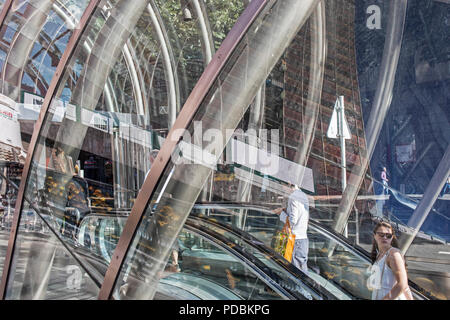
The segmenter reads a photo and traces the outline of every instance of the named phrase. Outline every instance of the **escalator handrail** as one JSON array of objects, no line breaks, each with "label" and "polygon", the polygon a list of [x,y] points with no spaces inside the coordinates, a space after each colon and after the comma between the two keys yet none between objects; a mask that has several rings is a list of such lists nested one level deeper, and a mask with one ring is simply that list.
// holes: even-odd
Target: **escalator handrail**
[{"label": "escalator handrail", "polygon": [[[372,264],[370,255],[364,248],[352,243],[342,235],[322,226],[319,222],[310,219],[308,223],[321,232],[327,234],[350,251],[356,254],[361,258]],[[251,210],[257,210],[269,216],[274,216],[273,212],[265,207],[253,204],[248,204],[232,202],[228,202],[223,204],[219,203],[210,203],[210,205],[214,205],[218,208],[230,207],[237,208],[243,208]],[[414,291],[414,293],[424,299],[435,300],[435,298],[424,291],[421,287],[408,278],[409,285]],[[249,234],[239,229],[233,228],[233,232],[237,232],[244,240],[262,242]],[[202,208],[202,206],[208,206],[207,202],[204,202],[194,205],[194,208]],[[265,249],[274,253],[277,254],[274,250],[264,245]],[[229,228],[231,226],[220,223],[220,224]],[[220,222],[214,221],[215,224]],[[213,207],[209,207],[209,209],[213,209]],[[285,260],[287,264],[291,265]],[[264,249],[261,246],[260,249]]]},{"label": "escalator handrail", "polygon": [[[259,259],[237,244],[231,246],[225,245],[230,242],[230,240],[212,230],[201,227],[201,231],[195,223],[196,217],[189,216],[185,224],[188,229],[197,233],[201,232],[202,236],[206,236],[211,241],[219,245],[234,256],[240,260],[244,260],[251,265],[253,270],[259,274],[267,282],[271,283],[284,292],[285,295],[291,298],[298,299],[305,299],[305,297],[301,296],[296,291],[281,286],[275,281],[265,272],[263,270],[266,265]],[[246,243],[251,245],[261,252],[273,256],[272,261],[278,262],[277,265],[283,264],[283,269],[288,271],[290,275],[303,280],[303,284],[311,290],[313,290],[315,294],[323,299],[336,299],[334,295],[324,288],[319,284],[299,271],[292,265],[286,261],[278,254],[274,255],[259,248],[267,248],[265,247],[256,247],[254,242],[261,242],[255,238],[251,242],[246,241]],[[114,215],[103,213],[94,213],[85,216],[83,220],[96,217],[103,218],[121,218],[125,219],[129,216],[120,214]],[[234,233],[227,225],[223,226],[213,224],[232,233]],[[211,224],[212,224],[209,220],[201,220]],[[220,240],[215,242],[214,239]]]},{"label": "escalator handrail", "polygon": [[[300,270],[295,267],[278,253],[250,234],[234,227],[203,215],[196,214],[191,212],[186,223],[190,220],[198,219],[207,223],[223,229],[235,235],[264,254],[269,255],[274,262],[292,275],[300,279],[311,288],[329,300],[333,295],[314,280],[308,277]],[[345,237],[320,225],[320,223],[310,219],[309,224],[315,228],[318,232],[324,233],[336,241],[350,251],[362,259],[371,264],[370,254],[361,247],[353,244]],[[231,203],[224,204],[214,203],[215,207],[208,206],[209,209],[229,207],[257,210],[271,216],[275,215],[269,210],[262,206]],[[414,293],[424,299],[434,300],[435,298],[429,295],[416,284],[412,281],[408,280],[410,286]],[[113,215],[105,213],[91,213],[84,218],[97,216],[105,218],[114,216],[118,218],[127,218],[129,215],[117,214]],[[346,294],[355,298],[359,298],[344,288],[340,287]],[[206,208],[206,204],[202,203],[199,205],[194,205],[194,208]],[[252,255],[253,260],[259,260]]]},{"label": "escalator handrail", "polygon": [[215,232],[211,230],[207,230],[206,228],[200,228],[194,224],[190,223],[190,221],[186,221],[185,227],[190,231],[199,235],[205,238],[219,246],[223,249],[231,254],[239,260],[244,261],[246,266],[250,267],[252,270],[256,272],[265,283],[269,283],[273,286],[277,288],[283,295],[290,299],[298,299],[300,298],[305,299],[305,297],[294,294],[289,290],[281,286],[268,275],[264,270],[264,265],[257,259],[252,255],[244,250],[238,245],[230,246],[226,244],[229,243],[229,240]]},{"label": "escalator handrail", "polygon": [[[199,219],[202,221],[223,229],[233,234],[265,255],[270,257],[272,261],[281,267],[291,275],[302,280],[302,282],[307,284],[315,288],[325,295],[328,300],[330,296],[334,296],[330,292],[300,270],[274,250],[266,245],[258,239],[247,233],[231,226],[204,216],[190,214],[190,219]],[[359,298],[344,288],[339,286],[339,289],[343,291],[347,295],[355,299]]]}]

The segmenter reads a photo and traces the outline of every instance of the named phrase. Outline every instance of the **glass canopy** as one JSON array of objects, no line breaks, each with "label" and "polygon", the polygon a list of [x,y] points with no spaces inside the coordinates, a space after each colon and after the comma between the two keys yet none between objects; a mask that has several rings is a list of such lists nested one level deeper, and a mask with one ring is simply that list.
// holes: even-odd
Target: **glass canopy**
[{"label": "glass canopy", "polygon": [[[163,299],[178,296],[188,299],[371,299],[368,282],[373,229],[379,220],[392,223],[408,265],[409,283],[418,299],[449,299],[450,189],[449,27],[450,9],[448,1],[263,0],[132,0],[43,0],[0,1],[0,117],[0,186],[2,298],[9,299]],[[309,251],[307,272],[295,268],[279,251],[275,241],[284,226],[273,210],[286,207],[292,192],[302,193],[309,216]]]}]

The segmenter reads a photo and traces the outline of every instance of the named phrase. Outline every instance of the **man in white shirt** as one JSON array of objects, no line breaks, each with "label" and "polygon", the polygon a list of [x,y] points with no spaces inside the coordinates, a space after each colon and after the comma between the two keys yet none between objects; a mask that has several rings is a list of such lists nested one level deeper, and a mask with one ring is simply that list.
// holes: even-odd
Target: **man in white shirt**
[{"label": "man in white shirt", "polygon": [[309,241],[307,237],[307,230],[309,218],[309,202],[306,194],[299,189],[296,185],[290,185],[291,194],[289,195],[287,208],[279,208],[272,211],[279,215],[282,222],[286,222],[286,218],[288,218],[290,225],[292,234],[295,235],[295,243],[293,251],[292,262],[295,266],[305,272],[307,272],[307,264],[309,245]]}]

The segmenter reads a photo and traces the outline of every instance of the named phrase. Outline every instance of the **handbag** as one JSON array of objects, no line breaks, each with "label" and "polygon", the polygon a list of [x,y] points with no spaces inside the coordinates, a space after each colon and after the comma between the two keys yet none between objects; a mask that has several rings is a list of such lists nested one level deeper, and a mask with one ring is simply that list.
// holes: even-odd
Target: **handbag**
[{"label": "handbag", "polygon": [[286,220],[286,222],[282,230],[276,235],[274,247],[275,251],[276,251],[280,254],[287,260],[291,263],[295,240],[295,235],[292,234],[291,231],[290,225],[288,220]]}]

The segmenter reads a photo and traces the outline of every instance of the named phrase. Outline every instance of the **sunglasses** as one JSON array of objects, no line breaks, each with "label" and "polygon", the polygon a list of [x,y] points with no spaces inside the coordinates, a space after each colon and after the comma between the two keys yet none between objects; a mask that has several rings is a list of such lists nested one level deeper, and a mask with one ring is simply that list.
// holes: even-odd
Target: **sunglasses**
[{"label": "sunglasses", "polygon": [[387,237],[385,238],[390,239],[394,236],[393,235],[392,233],[388,233],[376,232],[377,235],[382,238]]}]

